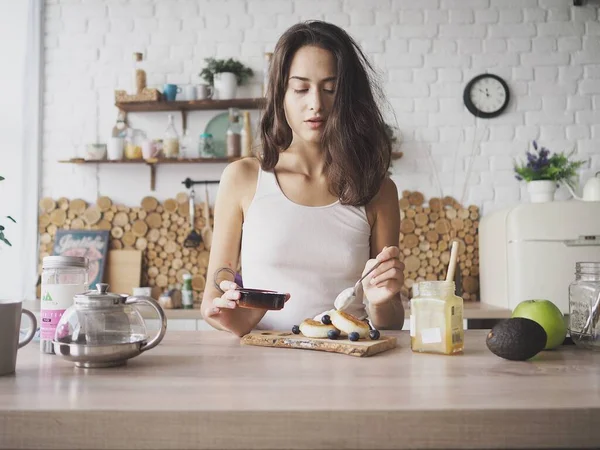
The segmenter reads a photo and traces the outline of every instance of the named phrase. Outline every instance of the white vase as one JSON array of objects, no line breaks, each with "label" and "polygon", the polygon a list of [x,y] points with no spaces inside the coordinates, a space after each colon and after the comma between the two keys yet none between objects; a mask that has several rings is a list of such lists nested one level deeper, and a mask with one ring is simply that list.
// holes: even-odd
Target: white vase
[{"label": "white vase", "polygon": [[237,87],[237,79],[234,73],[224,72],[222,73],[218,73],[214,75],[214,86],[216,95],[218,99],[233,99],[236,97]]},{"label": "white vase", "polygon": [[557,188],[556,182],[548,180],[536,180],[527,183],[527,188],[530,198],[530,202],[535,203],[552,202]]}]

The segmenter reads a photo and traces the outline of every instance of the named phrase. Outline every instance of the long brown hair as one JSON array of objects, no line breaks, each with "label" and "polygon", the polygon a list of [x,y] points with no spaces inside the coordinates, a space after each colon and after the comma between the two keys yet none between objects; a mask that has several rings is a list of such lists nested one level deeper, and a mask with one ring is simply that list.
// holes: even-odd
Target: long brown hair
[{"label": "long brown hair", "polygon": [[280,38],[273,53],[266,96],[266,105],[260,125],[262,147],[261,164],[262,170],[273,170],[279,159],[279,152],[288,148],[292,141],[292,131],[286,120],[283,104],[292,60],[297,50],[306,45],[316,46],[331,52],[336,60],[337,78],[333,107],[326,122],[321,143],[325,153],[325,167],[331,193],[340,199],[341,203],[356,206],[365,205],[377,194],[390,166],[391,158],[391,142],[386,132],[385,122],[377,103],[375,94],[380,92],[374,80],[375,71],[355,41],[342,29],[332,24],[320,21],[308,21],[291,26]]}]

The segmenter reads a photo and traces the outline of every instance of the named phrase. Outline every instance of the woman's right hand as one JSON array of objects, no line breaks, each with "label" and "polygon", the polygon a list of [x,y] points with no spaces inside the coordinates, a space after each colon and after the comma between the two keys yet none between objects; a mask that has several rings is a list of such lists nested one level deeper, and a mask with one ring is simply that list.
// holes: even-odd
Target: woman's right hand
[{"label": "woman's right hand", "polygon": [[206,310],[207,316],[219,320],[218,316],[222,314],[222,310],[231,310],[236,309],[238,305],[236,300],[239,300],[240,296],[240,292],[236,289],[240,288],[235,282],[224,280],[219,283],[220,288],[224,293],[219,297],[214,298],[212,301],[212,305]]}]

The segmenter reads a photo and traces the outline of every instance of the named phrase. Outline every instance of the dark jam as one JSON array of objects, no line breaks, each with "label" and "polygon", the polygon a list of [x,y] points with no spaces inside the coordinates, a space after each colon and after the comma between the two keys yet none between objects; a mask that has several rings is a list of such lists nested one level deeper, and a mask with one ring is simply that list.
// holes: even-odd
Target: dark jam
[{"label": "dark jam", "polygon": [[242,288],[237,290],[240,292],[240,298],[238,301],[238,306],[248,308],[252,308],[270,310],[279,310],[283,308],[285,303],[285,294],[271,291],[267,291],[255,289]]}]

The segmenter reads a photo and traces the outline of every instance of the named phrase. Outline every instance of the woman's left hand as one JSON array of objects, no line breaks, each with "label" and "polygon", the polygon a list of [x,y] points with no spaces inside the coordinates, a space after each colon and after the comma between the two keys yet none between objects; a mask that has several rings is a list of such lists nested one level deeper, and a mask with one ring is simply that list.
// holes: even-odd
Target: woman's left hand
[{"label": "woman's left hand", "polygon": [[369,303],[374,306],[385,304],[398,294],[404,282],[404,265],[399,259],[400,252],[398,247],[394,246],[390,247],[386,247],[379,253],[375,259],[371,259],[367,261],[363,274],[365,273],[379,261],[380,265],[362,281],[364,293]]}]

